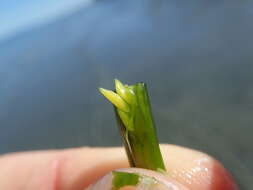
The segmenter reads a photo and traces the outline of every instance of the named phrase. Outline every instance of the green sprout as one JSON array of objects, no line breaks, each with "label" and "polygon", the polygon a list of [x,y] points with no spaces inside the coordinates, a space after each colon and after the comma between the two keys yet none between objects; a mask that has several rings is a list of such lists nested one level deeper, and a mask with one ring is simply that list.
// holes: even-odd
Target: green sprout
[{"label": "green sprout", "polygon": [[160,150],[155,129],[155,127],[148,95],[146,85],[143,83],[138,83],[134,85],[123,85],[120,81],[116,79],[115,82],[115,92],[110,90],[99,88],[100,92],[114,105],[117,121],[130,164],[132,167],[136,167],[154,170],[157,171],[165,171],[165,167]]}]

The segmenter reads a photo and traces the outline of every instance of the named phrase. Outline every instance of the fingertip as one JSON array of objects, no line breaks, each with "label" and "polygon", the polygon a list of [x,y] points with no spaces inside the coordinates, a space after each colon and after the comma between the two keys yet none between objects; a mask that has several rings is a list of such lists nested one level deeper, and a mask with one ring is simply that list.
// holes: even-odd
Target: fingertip
[{"label": "fingertip", "polygon": [[215,190],[213,189],[222,190],[239,190],[239,189],[232,176],[222,165],[221,163],[216,160],[214,160],[212,167],[212,175],[210,189]]},{"label": "fingertip", "polygon": [[178,146],[174,145],[166,145],[162,146],[162,150],[167,168],[168,175],[191,189],[198,190],[238,190],[238,188],[232,177],[226,169],[222,165],[222,164],[212,157],[208,155],[198,151]]}]

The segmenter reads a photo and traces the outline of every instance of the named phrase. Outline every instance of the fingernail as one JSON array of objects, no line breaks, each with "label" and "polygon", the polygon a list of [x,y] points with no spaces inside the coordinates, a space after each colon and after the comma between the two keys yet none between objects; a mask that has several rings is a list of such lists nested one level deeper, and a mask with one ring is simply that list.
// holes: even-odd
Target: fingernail
[{"label": "fingernail", "polygon": [[187,190],[189,189],[174,180],[167,177],[157,172],[147,170],[134,168],[128,168],[130,169],[125,169],[114,171],[111,172],[103,177],[98,181],[94,184],[90,185],[86,190]]}]

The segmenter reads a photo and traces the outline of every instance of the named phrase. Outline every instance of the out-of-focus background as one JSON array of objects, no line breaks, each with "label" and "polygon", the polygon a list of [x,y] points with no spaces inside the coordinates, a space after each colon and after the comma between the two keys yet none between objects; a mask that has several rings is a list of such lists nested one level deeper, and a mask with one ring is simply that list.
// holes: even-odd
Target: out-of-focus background
[{"label": "out-of-focus background", "polygon": [[205,151],[220,160],[235,177],[242,190],[253,189],[253,153],[252,149],[253,119],[253,0],[232,0],[228,1],[202,0],[138,0],[59,0],[55,1],[29,0],[20,1],[2,0],[0,8],[0,153],[38,149],[61,148],[80,146],[112,146],[121,144],[116,126],[112,107],[98,92],[98,87],[113,88],[113,79],[118,78],[124,82],[130,84],[144,80],[148,85],[155,119],[158,129],[160,142],[177,144]]}]

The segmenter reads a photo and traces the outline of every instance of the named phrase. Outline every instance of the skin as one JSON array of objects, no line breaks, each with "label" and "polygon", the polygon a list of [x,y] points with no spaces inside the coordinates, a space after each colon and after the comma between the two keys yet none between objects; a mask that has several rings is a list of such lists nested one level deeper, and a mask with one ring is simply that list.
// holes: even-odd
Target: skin
[{"label": "skin", "polygon": [[[168,174],[164,174],[142,169],[128,168],[128,164],[123,148],[80,148],[61,150],[39,151],[28,152],[7,154],[0,157],[0,189],[11,190],[73,190],[81,190],[87,188],[90,184],[94,183],[103,176],[110,176],[110,171],[121,168],[120,171],[134,172],[153,177],[159,180],[167,183],[176,185],[179,189],[202,190],[238,190],[238,188],[229,174],[220,163],[211,157],[203,153],[193,150],[173,145],[162,145],[161,148]],[[127,189],[135,189],[131,187]],[[109,183],[110,181],[105,182]]]}]

